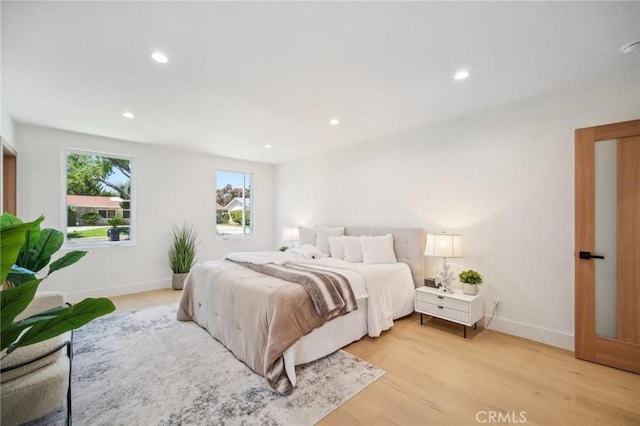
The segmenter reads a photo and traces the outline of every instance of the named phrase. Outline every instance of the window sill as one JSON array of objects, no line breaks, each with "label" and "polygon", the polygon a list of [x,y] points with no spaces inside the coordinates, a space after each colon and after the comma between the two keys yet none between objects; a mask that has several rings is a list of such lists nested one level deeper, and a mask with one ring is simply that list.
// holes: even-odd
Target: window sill
[{"label": "window sill", "polygon": [[250,239],[254,237],[252,235],[242,236],[233,236],[235,235],[221,236],[217,235],[216,238],[216,240],[222,240],[220,241],[229,240],[237,240]]},{"label": "window sill", "polygon": [[71,243],[65,242],[62,248],[67,250],[86,249],[90,248],[91,249],[108,248],[110,247],[135,246],[136,244],[134,240],[128,240],[126,241],[105,241],[101,242]]}]

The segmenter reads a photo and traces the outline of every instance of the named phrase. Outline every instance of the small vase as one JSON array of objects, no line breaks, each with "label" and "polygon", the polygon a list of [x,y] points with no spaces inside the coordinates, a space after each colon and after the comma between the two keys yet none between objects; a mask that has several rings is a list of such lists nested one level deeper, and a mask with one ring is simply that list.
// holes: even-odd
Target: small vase
[{"label": "small vase", "polygon": [[478,294],[479,290],[479,285],[475,284],[462,283],[462,289],[464,293],[470,295],[474,295]]},{"label": "small vase", "polygon": [[179,273],[181,274],[174,273],[172,279],[172,286],[174,290],[182,290],[184,285],[184,282],[188,274],[189,273]]}]

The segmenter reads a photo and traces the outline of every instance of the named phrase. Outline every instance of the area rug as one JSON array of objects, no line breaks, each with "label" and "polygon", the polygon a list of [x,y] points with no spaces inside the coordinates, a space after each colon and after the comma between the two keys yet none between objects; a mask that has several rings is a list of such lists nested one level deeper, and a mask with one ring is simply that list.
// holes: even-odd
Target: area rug
[{"label": "area rug", "polygon": [[[74,332],[73,389],[73,425],[313,425],[384,374],[382,370],[341,350],[315,362],[297,368],[298,385],[291,396],[283,396],[273,391],[263,377],[256,374],[195,323],[176,321],[177,304],[173,304],[99,319]],[[64,424],[64,412],[60,411],[31,424]]]}]

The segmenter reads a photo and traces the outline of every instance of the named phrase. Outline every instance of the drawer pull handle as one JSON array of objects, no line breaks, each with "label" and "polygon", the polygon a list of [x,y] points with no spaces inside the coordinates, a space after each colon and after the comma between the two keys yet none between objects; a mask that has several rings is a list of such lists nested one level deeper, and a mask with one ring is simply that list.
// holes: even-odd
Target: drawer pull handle
[{"label": "drawer pull handle", "polygon": [[444,307],[442,306],[438,306],[439,309],[444,309]]},{"label": "drawer pull handle", "polygon": [[441,299],[445,298],[442,296],[437,296],[437,298]]}]

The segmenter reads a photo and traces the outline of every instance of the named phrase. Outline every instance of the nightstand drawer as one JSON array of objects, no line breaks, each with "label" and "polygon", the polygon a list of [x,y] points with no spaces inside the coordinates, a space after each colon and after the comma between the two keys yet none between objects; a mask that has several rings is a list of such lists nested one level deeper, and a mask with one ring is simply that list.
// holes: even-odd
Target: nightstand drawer
[{"label": "nightstand drawer", "polygon": [[442,304],[437,305],[417,300],[416,303],[416,311],[441,318],[465,324],[469,323],[469,316],[468,312],[453,309]]},{"label": "nightstand drawer", "polygon": [[463,325],[465,339],[466,337],[466,326],[472,326],[476,327],[476,322],[482,318],[483,314],[483,300],[481,294],[471,295],[466,295],[459,291],[452,293],[443,293],[436,289],[428,287],[420,287],[416,289],[415,304],[415,309],[420,315],[420,324],[423,324],[423,314],[442,319],[458,323]]},{"label": "nightstand drawer", "polygon": [[424,302],[429,304],[442,306],[448,308],[468,313],[469,311],[469,304],[467,301],[455,299],[446,295],[447,294],[439,295],[430,293],[418,292],[416,294],[416,304],[419,302]]}]

